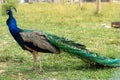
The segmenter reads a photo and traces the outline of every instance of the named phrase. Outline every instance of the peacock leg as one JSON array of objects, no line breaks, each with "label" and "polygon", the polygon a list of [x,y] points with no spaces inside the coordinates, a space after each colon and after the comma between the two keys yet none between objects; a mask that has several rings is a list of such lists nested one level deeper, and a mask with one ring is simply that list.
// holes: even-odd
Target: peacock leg
[{"label": "peacock leg", "polygon": [[33,70],[35,70],[35,72],[41,72],[39,73],[43,72],[41,59],[40,58],[37,52],[35,50],[33,53],[32,51],[34,61],[33,64]]}]

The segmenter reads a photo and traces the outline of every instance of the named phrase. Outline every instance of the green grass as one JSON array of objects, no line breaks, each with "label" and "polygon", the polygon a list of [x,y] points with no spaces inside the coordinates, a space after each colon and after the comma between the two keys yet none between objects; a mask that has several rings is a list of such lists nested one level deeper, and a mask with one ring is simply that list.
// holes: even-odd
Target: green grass
[{"label": "green grass", "polygon": [[[68,38],[79,42],[87,46],[88,49],[92,51],[96,52],[101,55],[118,58],[120,58],[118,49],[119,47],[120,40],[119,39],[118,29],[110,28],[105,28],[102,24],[110,25],[112,21],[120,21],[120,15],[119,4],[115,4],[103,3],[102,6],[101,12],[100,14],[96,14],[96,7],[95,3],[84,3],[83,6],[82,10],[79,8],[77,4],[70,5],[68,4],[55,4],[42,3],[38,4],[19,4],[17,8],[18,12],[13,14],[17,20],[17,23],[19,27],[26,29],[41,30],[54,34],[61,36],[67,37]],[[90,66],[79,59],[68,54],[64,52],[63,51],[60,55],[48,54],[40,54],[41,57],[42,55],[42,61],[44,70],[44,74],[39,74],[32,72],[28,70],[32,64],[32,56],[29,52],[25,51],[22,50],[16,43],[10,35],[6,24],[7,16],[1,16],[0,14],[0,79],[3,80],[43,80],[79,80],[96,79],[94,80],[101,79],[107,79],[107,80],[115,76],[118,69],[119,68],[100,68],[90,67]],[[2,72],[3,69],[6,72]]]}]

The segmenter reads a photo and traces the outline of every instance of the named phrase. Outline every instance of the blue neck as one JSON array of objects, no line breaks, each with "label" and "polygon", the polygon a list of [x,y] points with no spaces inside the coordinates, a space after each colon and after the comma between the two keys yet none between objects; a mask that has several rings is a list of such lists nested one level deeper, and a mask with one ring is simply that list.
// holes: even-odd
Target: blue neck
[{"label": "blue neck", "polygon": [[19,33],[22,31],[21,29],[17,27],[17,24],[15,18],[14,19],[13,15],[11,11],[8,15],[9,15],[9,17],[7,21],[7,23],[9,30],[13,37],[22,48],[25,49],[24,44],[23,46],[24,42]]},{"label": "blue neck", "polygon": [[10,33],[13,35],[17,35],[20,31],[20,30],[17,26],[15,18],[14,19],[12,12],[11,14],[10,12],[9,17],[7,21],[7,24],[9,28]]}]

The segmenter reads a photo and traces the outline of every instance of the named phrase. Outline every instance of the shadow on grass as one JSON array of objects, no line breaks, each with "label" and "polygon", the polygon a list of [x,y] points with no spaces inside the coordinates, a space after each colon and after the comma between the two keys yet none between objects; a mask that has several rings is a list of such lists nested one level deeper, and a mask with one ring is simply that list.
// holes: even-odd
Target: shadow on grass
[{"label": "shadow on grass", "polygon": [[[87,64],[73,65],[72,64],[68,65],[63,65],[55,64],[51,66],[49,65],[43,65],[44,72],[45,71],[51,72],[54,71],[65,71],[72,70],[70,71],[77,70],[91,70],[92,71],[101,69],[99,70],[101,70],[115,68],[113,67],[107,67],[99,66],[95,66]],[[15,68],[19,71],[22,70],[20,71],[24,71],[27,72],[25,71],[31,72],[30,67],[31,67],[30,63],[28,67],[28,65],[25,64],[27,63],[17,63],[17,62],[14,64],[20,64],[18,65],[14,65],[13,68],[16,67],[18,68]],[[12,63],[11,61],[10,64]],[[25,65],[26,65],[26,66],[25,67]],[[11,65],[11,67],[12,67],[12,66]]]},{"label": "shadow on grass", "polygon": [[[44,70],[43,74],[46,73],[57,72],[61,72],[76,71],[80,71],[91,72],[92,71],[93,72],[97,70],[107,70],[112,68],[110,67],[97,66],[93,66],[85,63],[81,61],[81,63],[80,64],[76,63],[73,61],[74,62],[69,62],[60,64],[56,64],[56,63],[51,65],[49,64],[43,63],[43,70]],[[9,74],[9,73],[18,74],[18,73],[29,74],[27,75],[34,73],[34,72],[30,70],[31,64],[31,62],[20,63],[18,62],[9,62],[8,68],[9,69],[5,72]]]}]

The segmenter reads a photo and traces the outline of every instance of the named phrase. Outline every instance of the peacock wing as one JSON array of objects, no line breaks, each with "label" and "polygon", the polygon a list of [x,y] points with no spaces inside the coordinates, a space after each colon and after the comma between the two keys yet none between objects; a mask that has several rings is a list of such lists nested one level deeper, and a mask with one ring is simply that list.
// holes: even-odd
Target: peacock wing
[{"label": "peacock wing", "polygon": [[29,42],[33,44],[35,46],[36,46],[41,49],[51,51],[49,52],[58,53],[61,52],[59,50],[55,45],[51,44],[45,36],[44,33],[43,33],[39,31],[33,31],[27,32],[29,31],[25,32],[20,32],[20,34],[22,38],[24,41],[25,42]]}]

